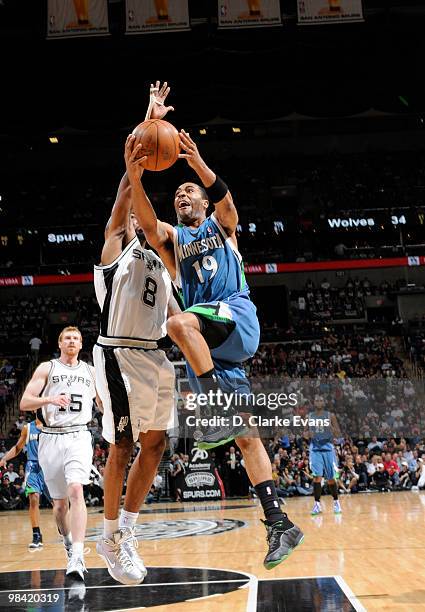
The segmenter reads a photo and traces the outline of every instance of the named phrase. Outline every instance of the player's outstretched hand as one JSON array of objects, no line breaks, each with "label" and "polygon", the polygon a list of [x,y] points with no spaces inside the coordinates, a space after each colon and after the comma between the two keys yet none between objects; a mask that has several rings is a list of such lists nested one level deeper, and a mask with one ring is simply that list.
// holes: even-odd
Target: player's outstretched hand
[{"label": "player's outstretched hand", "polygon": [[66,395],[57,395],[59,396],[54,396],[49,398],[49,402],[48,403],[61,407],[67,407],[70,403],[70,397]]},{"label": "player's outstretched hand", "polygon": [[128,180],[129,178],[130,183],[134,181],[140,181],[143,171],[142,163],[147,159],[147,156],[140,157],[142,146],[140,143],[135,146],[136,138],[135,134],[130,134],[126,139],[124,156],[126,165]]},{"label": "player's outstretched hand", "polygon": [[179,133],[181,147],[185,153],[179,153],[178,158],[182,159],[186,159],[189,166],[195,170],[195,171],[201,167],[204,162],[200,154],[196,144],[185,130],[182,129]]},{"label": "player's outstretched hand", "polygon": [[156,81],[155,87],[152,83],[150,86],[150,97],[152,102],[151,119],[163,119],[168,112],[174,110],[174,106],[165,106],[165,102],[168,95],[170,91],[170,87],[168,86],[167,82],[164,82],[161,87],[160,81]]}]

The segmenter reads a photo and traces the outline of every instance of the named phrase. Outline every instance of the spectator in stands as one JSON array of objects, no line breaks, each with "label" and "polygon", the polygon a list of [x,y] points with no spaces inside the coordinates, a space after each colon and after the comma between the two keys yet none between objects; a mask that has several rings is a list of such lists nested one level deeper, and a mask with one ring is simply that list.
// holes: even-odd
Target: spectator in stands
[{"label": "spectator in stands", "polygon": [[403,489],[411,489],[412,485],[413,485],[410,474],[408,466],[408,462],[403,460],[402,463],[401,469],[399,474],[400,486]]},{"label": "spectator in stands", "polygon": [[149,504],[155,501],[159,501],[161,495],[163,479],[161,475],[157,473],[154,479],[150,490],[146,498],[145,503]]},{"label": "spectator in stands", "polygon": [[366,464],[363,460],[361,455],[357,454],[355,458],[354,469],[358,477],[358,481],[357,486],[358,486],[358,490],[363,491],[368,488],[368,473]]},{"label": "spectator in stands", "polygon": [[38,364],[40,348],[42,344],[42,340],[37,336],[35,336],[30,339],[29,344],[31,353],[31,357],[34,365]]},{"label": "spectator in stands", "polygon": [[8,476],[4,475],[2,479],[2,483],[0,487],[0,505],[6,510],[11,510],[16,508],[22,503],[21,496],[11,482]]},{"label": "spectator in stands", "polygon": [[386,453],[385,457],[384,466],[385,470],[388,474],[390,479],[393,486],[396,487],[400,484],[399,475],[399,468],[398,464],[392,457],[390,453]]},{"label": "spectator in stands", "polygon": [[14,466],[13,463],[9,463],[7,472],[5,474],[8,478],[10,483],[14,483],[15,480],[19,478],[19,474],[14,470]]},{"label": "spectator in stands", "polygon": [[383,492],[392,490],[392,488],[389,475],[385,468],[383,463],[377,463],[377,469],[372,478],[371,484],[371,488]]},{"label": "spectator in stands", "polygon": [[345,464],[342,469],[339,480],[337,481],[339,486],[339,490],[346,494],[350,493],[354,493],[358,491],[358,482],[359,478],[358,475],[354,469],[353,462],[351,457],[347,457]]}]

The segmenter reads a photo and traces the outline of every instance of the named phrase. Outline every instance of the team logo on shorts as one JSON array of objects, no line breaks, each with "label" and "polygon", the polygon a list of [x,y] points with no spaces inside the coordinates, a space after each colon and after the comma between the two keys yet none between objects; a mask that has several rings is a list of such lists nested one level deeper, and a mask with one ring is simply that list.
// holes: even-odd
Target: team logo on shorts
[{"label": "team logo on shorts", "polygon": [[121,417],[119,423],[117,427],[117,429],[119,432],[123,432],[127,426],[129,421],[129,417],[127,416],[123,417]]},{"label": "team logo on shorts", "polygon": [[[228,519],[217,520],[213,519],[191,519],[193,520],[159,521],[150,521],[147,523],[140,523],[135,525],[135,535],[138,540],[153,540],[172,539],[191,536],[202,536],[218,534],[243,527],[246,524],[241,520]],[[95,541],[100,537],[103,532],[103,527],[94,528],[88,529],[86,540]]]}]

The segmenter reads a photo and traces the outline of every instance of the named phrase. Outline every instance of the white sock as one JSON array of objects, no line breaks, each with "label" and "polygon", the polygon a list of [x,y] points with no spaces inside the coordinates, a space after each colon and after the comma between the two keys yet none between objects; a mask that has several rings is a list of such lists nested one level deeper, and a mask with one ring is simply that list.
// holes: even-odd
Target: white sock
[{"label": "white sock", "polygon": [[118,518],[114,519],[108,519],[104,518],[104,525],[103,534],[105,539],[110,539],[110,538],[114,532],[118,531],[119,527],[119,523]]},{"label": "white sock", "polygon": [[66,548],[67,548],[71,547],[72,543],[72,537],[71,532],[63,536],[63,543]]},{"label": "white sock", "polygon": [[82,542],[74,542],[72,545],[72,557],[76,557],[81,558],[84,556],[84,543]]},{"label": "white sock", "polygon": [[119,529],[131,527],[130,528],[134,527],[137,521],[139,515],[138,511],[137,513],[130,512],[123,509],[122,509],[120,514],[119,521]]}]

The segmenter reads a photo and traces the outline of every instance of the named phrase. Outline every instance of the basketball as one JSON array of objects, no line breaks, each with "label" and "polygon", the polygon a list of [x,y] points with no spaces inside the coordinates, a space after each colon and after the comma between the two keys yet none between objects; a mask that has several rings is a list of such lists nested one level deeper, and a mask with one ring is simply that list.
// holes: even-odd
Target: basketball
[{"label": "basketball", "polygon": [[169,168],[177,161],[180,150],[180,142],[177,129],[170,123],[164,120],[158,119],[149,119],[139,124],[132,132],[136,137],[136,144],[141,144],[142,146],[139,157],[147,156],[147,158],[143,163],[144,168],[151,171],[161,171]]}]

